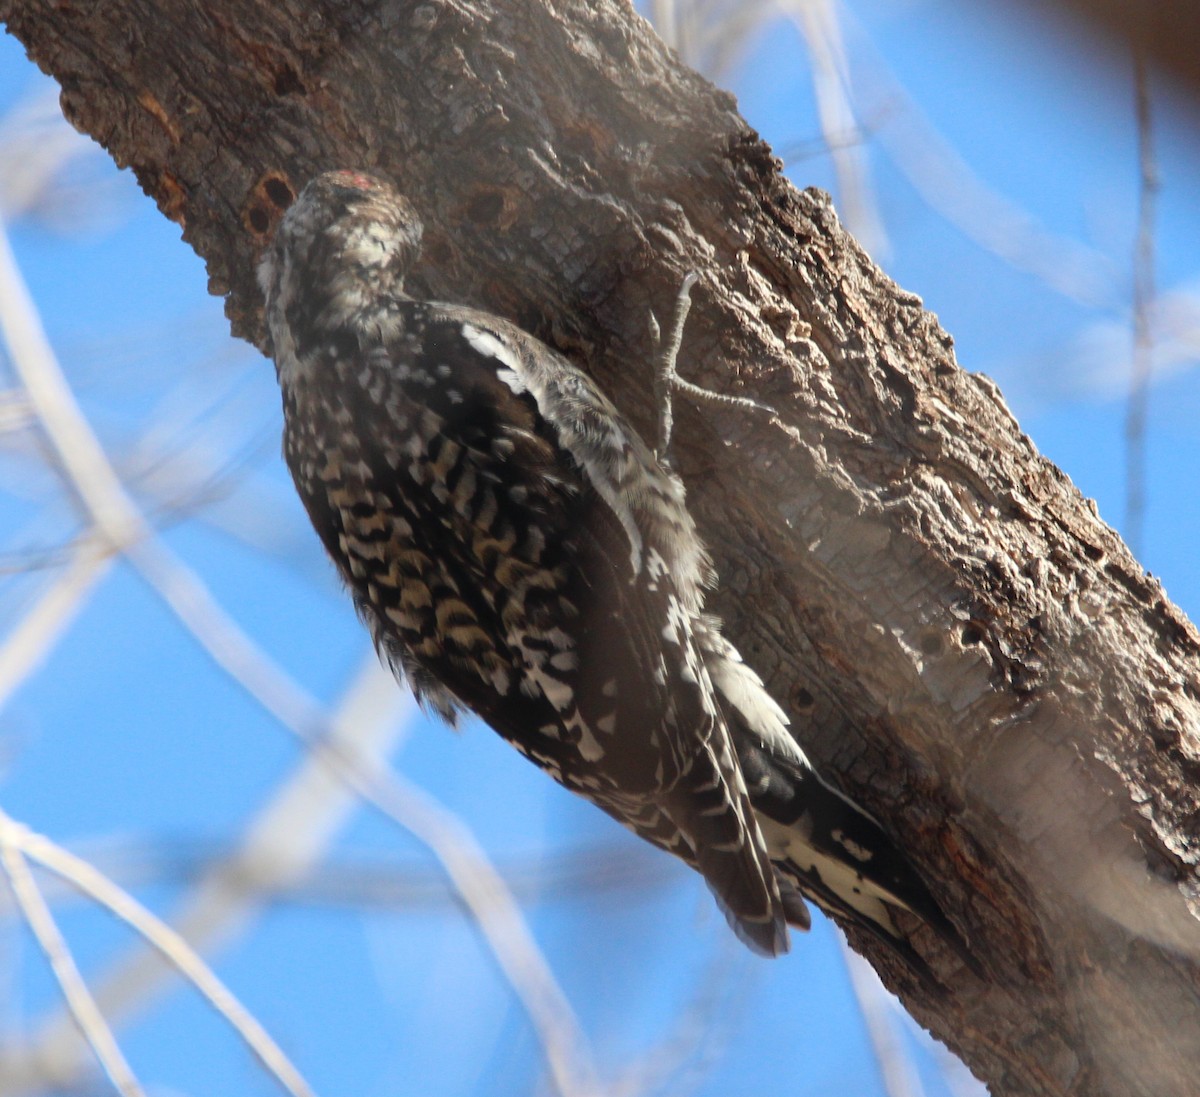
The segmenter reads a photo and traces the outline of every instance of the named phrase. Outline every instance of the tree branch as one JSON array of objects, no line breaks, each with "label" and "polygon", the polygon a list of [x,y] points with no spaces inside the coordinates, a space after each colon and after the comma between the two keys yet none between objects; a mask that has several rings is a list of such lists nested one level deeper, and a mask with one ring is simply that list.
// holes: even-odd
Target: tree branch
[{"label": "tree branch", "polygon": [[962,371],[937,320],[883,275],[841,228],[824,194],[795,191],[728,97],[669,56],[643,21],[616,0],[350,0],[249,6],[230,0],[113,0],[100,6],[0,0],[0,17],[62,85],[65,113],[127,165],[205,260],[237,334],[262,339],[254,260],[292,194],[320,168],[373,167],[406,189],[428,224],[416,292],[484,306],[511,317],[590,370],[649,438],[655,435],[647,310],[667,308],[687,270],[700,273],[680,361],[682,375],[717,391],[749,395],[780,410],[774,423],[738,408],[680,407],[673,457],[723,580],[716,602],[740,648],[786,705],[815,761],[877,815],[912,855],[990,973],[977,981],[921,929],[915,940],[949,988],[939,1000],[869,941],[855,940],[911,1010],[1000,1094],[1189,1095],[1200,1045],[1196,818],[1200,817],[1200,637],[1064,476],[1037,453],[988,379]]}]

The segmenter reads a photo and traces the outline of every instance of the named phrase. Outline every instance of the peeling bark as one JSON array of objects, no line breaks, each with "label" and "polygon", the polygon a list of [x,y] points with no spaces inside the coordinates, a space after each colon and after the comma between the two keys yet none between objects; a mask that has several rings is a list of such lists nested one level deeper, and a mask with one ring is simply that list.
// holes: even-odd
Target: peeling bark
[{"label": "peeling bark", "polygon": [[738,409],[678,407],[676,462],[723,580],[715,604],[736,643],[789,710],[815,762],[879,817],[918,864],[988,971],[977,980],[919,926],[914,941],[949,988],[939,999],[869,940],[854,940],[915,1014],[999,1094],[1191,1096],[1199,1060],[1197,814],[1200,809],[1200,637],[1062,473],[1037,453],[988,379],[961,370],[936,319],[880,272],[842,229],[823,193],[795,190],[727,95],[682,66],[629,8],[612,0],[355,0],[247,5],[231,0],[113,0],[100,4],[0,0],[0,17],[62,86],[64,112],[136,175],[208,265],[210,292],[224,294],[235,334],[262,339],[254,260],[292,194],[318,169],[368,166],[395,179],[423,213],[428,233],[414,291],[504,313],[587,368],[648,435],[654,434],[646,310],[667,310],[685,271],[700,273],[680,364],[689,380],[772,404],[776,419]]}]

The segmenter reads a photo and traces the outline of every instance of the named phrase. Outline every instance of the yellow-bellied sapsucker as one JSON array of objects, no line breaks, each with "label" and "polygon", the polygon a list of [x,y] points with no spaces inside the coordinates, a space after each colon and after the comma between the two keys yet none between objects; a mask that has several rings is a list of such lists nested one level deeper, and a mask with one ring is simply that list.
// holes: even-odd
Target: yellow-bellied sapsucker
[{"label": "yellow-bellied sapsucker", "polygon": [[411,299],[402,284],[419,251],[421,224],[410,204],[388,184],[358,172],[333,172],[312,180],[286,214],[259,268],[268,328],[283,394],[286,460],[311,519],[382,652],[424,701],[452,722],[460,708],[471,709],[538,766],[655,845],[685,860],[703,875],[739,937],[764,954],[787,950],[787,923],[808,927],[804,897],[872,932],[923,967],[893,920],[893,910],[912,910],[962,952],[966,949],[924,886],[875,821],[818,778],[790,733],[786,716],[704,609],[704,593],[715,577],[684,500],[684,488],[591,380],[557,353],[503,319],[473,309]]}]

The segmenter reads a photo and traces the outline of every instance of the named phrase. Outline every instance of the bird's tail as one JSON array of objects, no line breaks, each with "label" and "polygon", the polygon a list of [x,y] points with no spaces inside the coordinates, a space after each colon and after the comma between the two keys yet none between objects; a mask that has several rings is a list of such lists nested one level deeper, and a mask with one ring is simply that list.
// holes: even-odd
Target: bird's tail
[{"label": "bird's tail", "polygon": [[973,972],[980,973],[978,960],[934,899],[921,878],[874,818],[819,777],[790,733],[787,718],[755,672],[743,662],[739,653],[721,634],[716,620],[704,620],[696,632],[709,674],[723,702],[744,780],[771,858],[778,872],[781,897],[787,921],[797,928],[808,929],[811,921],[804,900],[811,900],[826,913],[862,929],[888,945],[919,973],[930,974],[926,962],[916,953],[894,919],[895,911],[909,911],[930,926]]},{"label": "bird's tail", "polygon": [[979,962],[960,933],[943,912],[919,875],[875,819],[826,783],[810,768],[775,759],[744,738],[737,747],[767,847],[788,891],[788,885],[829,914],[876,937],[922,974],[929,974],[928,964],[915,952],[894,916],[899,910],[911,913],[930,926],[973,972],[981,974]]},{"label": "bird's tail", "polygon": [[788,951],[787,918],[774,867],[760,835],[759,824],[730,747],[710,744],[693,756],[664,808],[682,832],[689,834],[695,866],[703,876],[733,930],[742,941],[761,955],[774,956]]}]

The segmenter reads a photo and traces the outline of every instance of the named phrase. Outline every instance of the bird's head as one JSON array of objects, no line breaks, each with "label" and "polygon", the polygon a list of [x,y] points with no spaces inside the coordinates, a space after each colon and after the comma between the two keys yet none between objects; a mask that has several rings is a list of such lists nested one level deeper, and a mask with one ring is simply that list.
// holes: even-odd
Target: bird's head
[{"label": "bird's head", "polygon": [[258,278],[265,297],[268,327],[274,329],[283,312],[295,323],[297,307],[308,313],[310,321],[318,321],[317,313],[324,313],[326,322],[347,317],[385,297],[401,293],[404,279],[419,253],[423,226],[412,204],[387,181],[360,171],[342,170],[324,173],[312,179],[285,213],[259,265]]}]

